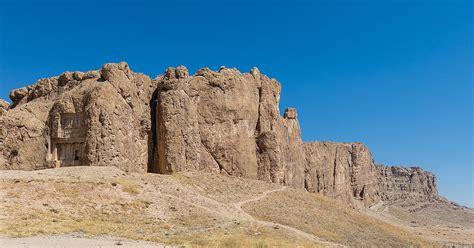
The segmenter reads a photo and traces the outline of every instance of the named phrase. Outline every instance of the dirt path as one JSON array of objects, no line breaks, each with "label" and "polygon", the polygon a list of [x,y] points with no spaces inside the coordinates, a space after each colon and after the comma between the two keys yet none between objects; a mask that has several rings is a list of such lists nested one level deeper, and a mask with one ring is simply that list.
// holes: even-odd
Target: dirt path
[{"label": "dirt path", "polygon": [[88,238],[79,236],[67,235],[49,235],[47,236],[41,236],[21,238],[0,238],[0,247],[5,248],[12,248],[23,247],[27,248],[31,247],[40,248],[61,248],[65,247],[72,248],[96,247],[107,248],[111,247],[118,248],[116,247],[137,248],[170,248],[174,246],[166,246],[144,241],[127,240],[122,238],[110,237],[104,237]]},{"label": "dirt path", "polygon": [[322,244],[327,245],[331,247],[344,247],[343,245],[323,240],[316,236],[298,229],[278,223],[274,222],[264,221],[256,219],[242,209],[242,206],[249,203],[261,200],[265,198],[270,194],[277,192],[284,191],[287,187],[282,187],[280,188],[266,191],[255,197],[235,203],[233,204],[241,214],[245,216],[247,221],[251,221],[257,223],[261,225],[275,228],[279,229],[283,229],[293,233],[302,238],[309,240],[315,241]]}]

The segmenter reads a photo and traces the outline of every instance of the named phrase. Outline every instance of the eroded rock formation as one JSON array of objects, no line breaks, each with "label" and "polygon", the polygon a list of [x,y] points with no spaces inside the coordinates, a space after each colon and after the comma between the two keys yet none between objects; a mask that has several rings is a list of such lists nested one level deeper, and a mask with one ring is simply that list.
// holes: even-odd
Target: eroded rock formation
[{"label": "eroded rock formation", "polygon": [[279,105],[281,86],[277,81],[262,74],[254,67],[247,73],[223,67],[216,72],[204,67],[191,76],[184,66],[169,69],[154,79],[139,73],[132,72],[128,65],[123,62],[116,64],[105,64],[101,69],[87,72],[65,72],[59,76],[40,80],[33,85],[12,91],[10,95],[12,105],[0,103],[0,169],[18,169],[29,170],[64,166],[85,165],[116,166],[126,171],[162,173],[166,174],[186,170],[200,170],[268,181],[321,193],[348,203],[369,205],[405,191],[427,194],[437,194],[434,178],[421,171],[386,167],[376,167],[367,147],[359,143],[314,142],[303,143],[296,109],[288,108],[282,116],[279,111]]},{"label": "eroded rock formation", "polygon": [[0,116],[6,113],[8,110],[10,104],[4,100],[0,99]]},{"label": "eroded rock formation", "polygon": [[438,197],[436,177],[430,172],[425,171],[419,167],[412,167],[408,168],[395,166],[391,166],[377,165],[378,177],[378,182],[382,201],[383,200],[395,200],[404,199],[412,197],[421,198],[431,198]]},{"label": "eroded rock formation", "polygon": [[214,171],[232,175],[264,180],[303,188],[304,172],[303,164],[304,158],[299,126],[294,109],[288,110],[288,117],[282,118],[279,112],[279,104],[280,86],[278,82],[263,75],[254,67],[250,73],[241,73],[237,70],[223,67],[218,71],[212,71],[206,68],[200,70],[191,77],[185,67],[167,68],[163,77],[157,77],[158,88],[153,99],[157,106],[152,110],[156,116],[156,134],[155,153],[152,165],[152,171],[163,173],[170,173],[183,170],[201,170]]},{"label": "eroded rock formation", "polygon": [[306,155],[306,165],[307,169],[306,178],[306,189],[311,192],[319,192],[325,195],[348,202],[353,202],[358,199],[366,204],[370,204],[379,200],[379,195],[377,181],[378,172],[371,155],[367,147],[361,143],[312,142],[304,143]]},{"label": "eroded rock formation", "polygon": [[[75,160],[83,161],[83,165],[92,164],[106,166],[115,166],[128,171],[147,171],[148,137],[150,130],[149,103],[152,94],[156,87],[155,82],[145,75],[131,72],[126,63],[104,65],[101,72],[93,71],[84,74],[80,72],[66,72],[58,77],[39,80],[36,84],[19,90],[14,90],[11,95],[13,103],[11,108],[0,120],[2,131],[0,138],[0,150],[4,160],[0,162],[0,167],[4,169],[34,169],[60,166]],[[67,115],[75,117],[68,127],[61,127],[61,120]],[[75,125],[83,120],[83,125]],[[81,132],[84,137],[77,137]]]}]

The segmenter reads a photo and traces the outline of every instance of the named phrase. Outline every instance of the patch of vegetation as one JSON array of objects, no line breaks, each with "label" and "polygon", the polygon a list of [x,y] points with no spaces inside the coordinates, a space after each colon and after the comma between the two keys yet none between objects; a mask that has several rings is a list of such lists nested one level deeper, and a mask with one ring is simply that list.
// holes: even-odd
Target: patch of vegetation
[{"label": "patch of vegetation", "polygon": [[113,186],[120,185],[123,192],[129,193],[131,195],[135,196],[139,194],[140,192],[140,188],[139,184],[135,181],[133,180],[122,178],[121,178],[111,183],[112,185]]}]

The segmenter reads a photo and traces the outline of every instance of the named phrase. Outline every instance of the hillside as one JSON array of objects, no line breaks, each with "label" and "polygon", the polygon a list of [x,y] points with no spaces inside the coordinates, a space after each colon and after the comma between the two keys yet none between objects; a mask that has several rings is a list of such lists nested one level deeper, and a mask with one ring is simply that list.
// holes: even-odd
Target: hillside
[{"label": "hillside", "polygon": [[222,246],[227,247],[309,247],[351,245],[378,246],[430,246],[435,245],[418,236],[321,195],[261,181],[197,172],[186,172],[170,175],[126,173],[114,167],[72,167],[38,171],[0,171],[1,219],[0,236],[5,237],[18,237],[80,233],[91,237],[112,236],[130,239],[151,241],[156,243],[204,247]]}]

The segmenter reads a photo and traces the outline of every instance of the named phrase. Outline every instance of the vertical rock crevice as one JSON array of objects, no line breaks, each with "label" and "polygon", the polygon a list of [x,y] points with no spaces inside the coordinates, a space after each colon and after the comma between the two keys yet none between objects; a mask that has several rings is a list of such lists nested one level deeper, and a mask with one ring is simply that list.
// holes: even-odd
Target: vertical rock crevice
[{"label": "vertical rock crevice", "polygon": [[147,171],[150,173],[159,173],[159,164],[157,146],[157,113],[158,101],[157,96],[158,98],[158,92],[159,91],[155,90],[149,103],[150,109],[151,127],[148,136],[148,166]]}]

